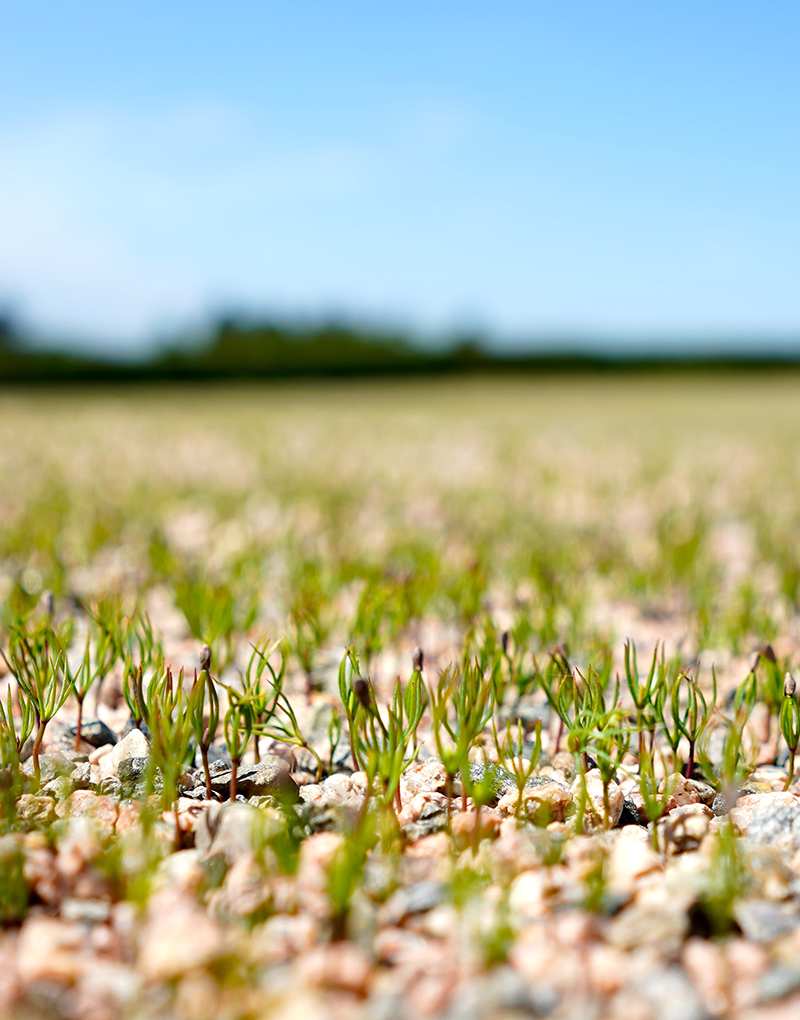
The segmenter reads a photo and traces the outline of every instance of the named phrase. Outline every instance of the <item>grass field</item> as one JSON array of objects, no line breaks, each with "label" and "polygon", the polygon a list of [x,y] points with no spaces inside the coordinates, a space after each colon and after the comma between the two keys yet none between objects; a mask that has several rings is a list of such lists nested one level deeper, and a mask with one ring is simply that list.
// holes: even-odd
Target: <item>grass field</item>
[{"label": "grass field", "polygon": [[793,774],[800,710],[786,677],[800,659],[800,374],[720,375],[696,373],[104,390],[17,389],[0,392],[0,680],[2,943],[8,974],[0,979],[0,1015],[40,1017],[573,1017],[779,1017],[800,1006],[800,808]]}]

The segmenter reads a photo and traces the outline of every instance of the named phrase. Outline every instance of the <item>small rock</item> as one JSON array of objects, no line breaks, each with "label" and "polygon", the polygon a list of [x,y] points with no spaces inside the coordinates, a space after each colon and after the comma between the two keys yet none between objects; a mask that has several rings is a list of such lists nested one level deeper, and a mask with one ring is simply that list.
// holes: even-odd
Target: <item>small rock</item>
[{"label": "small rock", "polygon": [[687,933],[689,923],[684,903],[667,901],[663,903],[635,903],[622,911],[611,921],[606,936],[606,941],[617,948],[625,951],[636,950],[643,946],[651,946],[668,955],[673,955],[677,953]]},{"label": "small rock", "polygon": [[622,827],[612,846],[608,861],[607,872],[609,890],[615,897],[630,897],[635,891],[639,881],[643,876],[662,870],[661,861],[651,845],[649,833],[639,824]]},{"label": "small rock", "polygon": [[429,792],[441,794],[445,794],[447,783],[447,776],[442,762],[438,759],[432,759],[424,763],[417,761],[411,764],[403,773],[400,785],[403,802],[419,794]]},{"label": "small rock", "polygon": [[448,798],[443,794],[427,791],[418,794],[405,803],[398,819],[405,835],[408,840],[415,841],[446,829],[448,824]]},{"label": "small rock", "polygon": [[298,977],[300,981],[325,988],[338,989],[362,996],[366,994],[372,972],[372,962],[368,953],[354,942],[345,941],[326,945],[316,946],[298,959]]},{"label": "small rock", "polygon": [[[40,783],[43,785],[59,777],[68,776],[76,769],[76,763],[64,754],[56,752],[39,755],[40,777]],[[35,773],[33,759],[31,758],[24,762],[22,769],[23,774],[29,777],[33,777]]]},{"label": "small rock", "polygon": [[[118,741],[118,737],[102,720],[97,719],[88,721],[82,723],[81,732],[81,740],[97,749],[104,745],[115,745]],[[67,732],[73,738],[78,734],[75,726]]]},{"label": "small rock", "polygon": [[151,761],[150,755],[146,756],[128,757],[119,762],[117,766],[117,776],[124,787],[130,787],[146,779]]},{"label": "small rock", "polygon": [[[219,857],[229,867],[242,855],[253,851],[253,841],[257,825],[263,827],[278,829],[285,824],[277,811],[273,815],[246,803],[228,803],[223,804],[213,803],[201,813],[195,827],[195,846],[205,862]],[[190,801],[191,806],[195,806],[196,802]]]},{"label": "small rock", "polygon": [[222,888],[215,895],[214,906],[223,916],[242,918],[251,917],[265,907],[269,903],[271,896],[270,886],[263,869],[258,864],[253,853],[242,854],[237,858],[226,873]]},{"label": "small rock", "polygon": [[455,814],[451,820],[451,831],[457,846],[462,849],[470,845],[476,837],[476,824],[478,828],[477,837],[478,841],[496,838],[499,834],[501,822],[499,816],[486,812],[466,811]]},{"label": "small rock", "polygon": [[114,829],[118,816],[118,806],[113,797],[98,795],[90,791],[79,790],[74,792],[64,801],[56,806],[55,811],[59,818],[77,818],[88,817],[99,826]]},{"label": "small rock", "polygon": [[91,766],[89,762],[78,762],[75,768],[69,778],[76,789],[88,790],[91,785]]},{"label": "small rock", "polygon": [[711,809],[702,803],[697,802],[681,805],[657,822],[657,836],[660,850],[668,855],[680,854],[696,849],[709,830],[709,820],[714,817]]},{"label": "small rock", "polygon": [[410,915],[427,912],[446,900],[446,891],[445,886],[438,882],[429,880],[416,883],[409,887],[402,887],[398,889],[389,897],[381,911],[381,925],[399,925]]},{"label": "small rock", "polygon": [[57,801],[62,801],[69,797],[76,788],[70,777],[64,776],[58,776],[42,786],[42,792],[46,795],[53,797]]},{"label": "small rock", "polygon": [[25,830],[47,826],[55,819],[55,801],[52,796],[24,794],[17,799],[17,818]]},{"label": "small rock", "polygon": [[140,937],[139,969],[146,980],[165,981],[177,978],[193,969],[206,966],[221,955],[226,947],[222,928],[206,912],[185,896],[176,895],[167,890],[152,897],[148,910],[148,920]]},{"label": "small rock", "polygon": [[[588,834],[604,830],[604,789],[602,777],[599,769],[592,769],[585,774],[586,794],[586,801],[583,818],[583,831]],[[608,828],[614,828],[620,820],[624,802],[624,795],[619,785],[613,779],[608,785]],[[584,796],[582,778],[579,776],[572,785],[571,792],[576,808]]]},{"label": "small rock", "polygon": [[619,827],[623,827],[633,825],[637,825],[641,826],[643,824],[639,809],[639,805],[632,794],[624,794],[623,807],[618,823]]},{"label": "small rock", "polygon": [[669,776],[659,784],[658,792],[661,796],[667,788],[667,783],[672,789],[671,795],[675,802],[675,806],[680,806],[691,804],[700,803],[700,796],[698,791],[694,785],[696,781],[688,779],[678,772]]},{"label": "small rock", "polygon": [[730,816],[736,827],[750,844],[767,846],[792,857],[800,848],[800,801],[790,793],[748,794],[736,801],[736,807],[731,810]]},{"label": "small rock", "polygon": [[638,983],[638,989],[647,1001],[652,1012],[647,1014],[657,1020],[708,1020],[708,1014],[698,994],[680,967],[672,966],[665,969],[657,969],[651,972]]},{"label": "small rock", "polygon": [[733,903],[733,914],[745,937],[750,941],[763,944],[771,942],[775,939],[795,929],[800,922],[796,906],[792,903],[780,904],[761,899],[745,898]]},{"label": "small rock", "polygon": [[717,795],[717,791],[712,786],[705,782],[694,778],[689,779],[685,779],[686,788],[696,794],[699,802],[707,806],[711,807]]},{"label": "small rock", "polygon": [[[572,793],[554,781],[544,780],[533,786],[526,785],[522,792],[521,817],[539,827],[546,827],[551,821],[564,821],[572,801]],[[518,788],[503,795],[497,805],[498,812],[503,816],[516,815],[520,798]]]},{"label": "small rock", "polygon": [[128,759],[149,758],[150,754],[150,746],[143,732],[138,729],[131,729],[126,736],[115,745],[112,752],[112,762],[115,773],[119,775],[120,763]]},{"label": "small rock", "polygon": [[78,924],[44,916],[29,916],[22,925],[17,950],[17,967],[22,981],[27,984],[37,981],[72,982],[76,980],[90,956],[84,927]]},{"label": "small rock", "polygon": [[[270,796],[283,800],[297,801],[299,796],[298,784],[292,779],[287,762],[276,756],[267,756],[258,765],[241,766],[238,771],[237,780],[237,793],[246,798]],[[224,799],[229,796],[232,770],[227,769],[212,776],[212,791]]]},{"label": "small rock", "polygon": [[[470,779],[472,783],[478,784],[489,783],[491,792],[486,804],[495,805],[503,795],[517,791],[517,785],[514,775],[499,764],[488,762],[472,762],[469,767]],[[453,784],[453,796],[461,796],[463,792],[460,777],[456,777]]]},{"label": "small rock", "polygon": [[111,796],[117,798],[121,797],[122,793],[122,785],[119,779],[115,776],[108,776],[99,783],[98,788],[100,794]]}]

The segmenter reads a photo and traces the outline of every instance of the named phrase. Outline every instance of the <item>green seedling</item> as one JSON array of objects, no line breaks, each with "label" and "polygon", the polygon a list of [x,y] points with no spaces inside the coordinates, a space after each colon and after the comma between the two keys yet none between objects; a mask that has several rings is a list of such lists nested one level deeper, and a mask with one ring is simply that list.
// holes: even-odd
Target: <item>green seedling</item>
[{"label": "green seedling", "polygon": [[[449,668],[441,676],[436,686],[430,688],[430,701],[434,739],[447,776],[447,797],[449,814],[454,778],[468,768],[469,751],[483,732],[493,713],[495,701],[495,689],[490,679],[484,675],[477,663],[466,662],[459,673]],[[462,807],[466,808],[466,789],[462,796]]]},{"label": "green seedling", "polygon": [[0,698],[0,737],[3,741],[4,761],[14,761],[18,766],[21,756],[23,747],[31,735],[35,724],[35,713],[32,701],[18,685],[17,692],[17,702],[19,709],[19,725],[17,721],[17,715],[14,711],[11,684],[7,689],[7,702],[5,708]]},{"label": "green seedling", "polygon": [[[402,773],[415,759],[419,749],[408,752],[427,704],[426,690],[420,674],[416,670],[404,689],[399,679],[395,683],[391,704],[385,708],[385,719],[378,704],[370,680],[360,676],[353,678],[351,686],[354,704],[344,705],[352,718],[350,738],[357,759],[368,776],[368,797],[374,784],[383,808],[394,804],[396,812],[401,809],[399,784]],[[358,668],[359,658],[352,652],[351,664]]]},{"label": "green seedling", "polygon": [[356,830],[343,842],[327,868],[327,893],[331,908],[331,936],[334,941],[341,941],[348,937],[348,925],[354,894],[361,880],[369,851],[376,845],[376,817],[372,812],[362,811]]},{"label": "green seedling", "polygon": [[232,764],[229,798],[232,802],[236,799],[238,788],[238,770],[247,747],[252,736],[254,722],[252,708],[245,700],[233,700],[230,705],[224,718],[224,730],[225,740]]},{"label": "green seedling", "polygon": [[615,778],[630,747],[631,729],[623,723],[624,713],[620,708],[599,715],[596,722],[594,738],[594,751],[603,786],[603,826],[606,831],[609,827],[610,810],[609,793],[610,784]]},{"label": "green seedling", "polygon": [[[759,698],[766,705],[768,716],[768,736],[772,741],[773,725],[773,720],[780,715],[784,701],[784,670],[782,670],[771,645],[767,644],[761,648],[756,660],[754,671],[760,676],[759,693]],[[776,733],[774,747],[777,756],[777,743],[779,738]]]},{"label": "green seedling", "polygon": [[34,740],[32,754],[34,772],[36,783],[40,782],[40,770],[39,755],[47,726],[74,691],[82,666],[77,675],[71,671],[65,651],[60,648],[53,657],[47,640],[38,645],[38,654],[34,654],[26,638],[21,636],[11,647],[11,661],[2,653],[9,671],[13,674],[24,697],[30,702],[36,720],[36,734]]},{"label": "green seedling", "polygon": [[[644,683],[640,679],[635,642],[626,641],[624,651],[625,674],[628,688],[635,707],[639,759],[642,760],[646,754],[646,732],[651,733],[651,746],[656,723],[656,714],[653,706],[654,686],[659,657],[658,643],[654,651],[649,672]],[[661,661],[663,666],[664,653],[662,646]]]},{"label": "green seedling", "polygon": [[[643,803],[645,815],[650,825],[651,840],[654,850],[658,851],[658,834],[656,828],[656,823],[665,813],[669,799],[673,793],[678,780],[678,774],[673,774],[662,783],[656,778],[652,754],[648,753],[640,759],[637,779],[638,787]],[[666,772],[666,766],[662,755],[662,771]]]},{"label": "green seedling", "polygon": [[220,719],[219,697],[211,673],[211,653],[208,645],[204,645],[199,653],[201,673],[194,678],[194,695],[192,701],[192,727],[201,755],[205,779],[207,800],[212,798],[212,792],[209,759],[209,752],[217,733]]},{"label": "green seedling", "polygon": [[[682,771],[688,777],[692,777],[696,756],[697,744],[709,723],[716,704],[717,688],[716,673],[712,666],[712,697],[708,700],[688,672],[682,671],[670,681],[658,685],[654,704],[655,712],[665,737],[672,751],[677,771]],[[682,738],[688,742],[689,751],[685,764],[680,765],[679,748]]]},{"label": "green seedling", "polygon": [[111,633],[104,628],[98,628],[94,641],[94,656],[92,656],[92,634],[87,635],[84,652],[82,668],[76,682],[73,693],[77,702],[78,709],[76,725],[75,746],[76,751],[80,749],[84,702],[93,685],[97,683],[99,689],[105,677],[113,668],[120,654],[120,650]]},{"label": "green seedling", "polygon": [[536,720],[534,744],[529,757],[525,758],[525,733],[522,726],[512,727],[511,722],[507,721],[504,735],[500,736],[495,720],[493,718],[492,725],[493,742],[497,753],[499,763],[514,776],[518,794],[515,814],[518,818],[523,807],[526,784],[535,772],[541,758],[542,745],[541,730],[542,725],[541,720]]},{"label": "green seedling", "polygon": [[800,739],[800,708],[795,697],[796,682],[790,673],[786,673],[783,692],[783,700],[779,718],[781,731],[789,749],[788,772],[784,790],[788,790],[793,780],[795,763],[795,757]]},{"label": "green seedling", "polygon": [[[253,737],[256,742],[261,737],[266,737],[306,751],[315,759],[317,766],[317,782],[321,781],[324,770],[324,764],[320,756],[303,734],[290,700],[283,689],[287,663],[285,643],[277,640],[269,647],[266,642],[254,646],[245,676],[242,695],[235,695],[240,702],[248,706],[251,712]],[[279,648],[281,658],[280,665],[277,670],[271,665],[270,656]],[[258,744],[256,743],[256,755],[258,755]]]},{"label": "green seedling", "polygon": [[190,744],[193,733],[193,719],[202,689],[195,687],[188,696],[184,688],[184,674],[182,669],[175,681],[170,668],[166,667],[151,683],[147,696],[148,722],[151,733],[151,771],[148,786],[153,787],[156,773],[160,772],[163,783],[163,798],[165,809],[172,807],[174,811],[176,848],[180,848],[181,838],[178,810],[179,781],[184,770],[191,760]]}]

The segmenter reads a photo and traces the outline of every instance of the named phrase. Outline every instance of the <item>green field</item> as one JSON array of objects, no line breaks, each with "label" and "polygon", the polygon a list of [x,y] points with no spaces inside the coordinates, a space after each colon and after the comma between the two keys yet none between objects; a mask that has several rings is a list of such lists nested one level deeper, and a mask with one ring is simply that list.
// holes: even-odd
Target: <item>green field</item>
[{"label": "green field", "polygon": [[[676,373],[101,389],[5,389],[0,395],[0,751],[0,914],[10,979],[0,982],[0,1015],[35,1017],[522,1017],[762,1017],[800,985],[800,808],[793,773],[800,709],[784,678],[800,660],[800,375],[788,371],[751,374]],[[79,701],[83,726],[105,722],[116,749],[75,735]],[[197,679],[205,643],[212,663]]]}]

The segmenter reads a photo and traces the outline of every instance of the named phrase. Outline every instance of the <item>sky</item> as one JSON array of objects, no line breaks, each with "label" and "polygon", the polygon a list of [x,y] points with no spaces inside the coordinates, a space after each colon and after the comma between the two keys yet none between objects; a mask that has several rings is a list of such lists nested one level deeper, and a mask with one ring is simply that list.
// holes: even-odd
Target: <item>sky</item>
[{"label": "sky", "polygon": [[81,344],[127,350],[238,308],[256,314],[346,316],[435,334],[480,329],[510,344],[539,339],[552,346],[582,336],[591,344],[800,343],[800,4],[750,0],[650,3],[610,0],[365,2],[320,0],[208,2],[0,1],[0,304],[34,331]]}]

